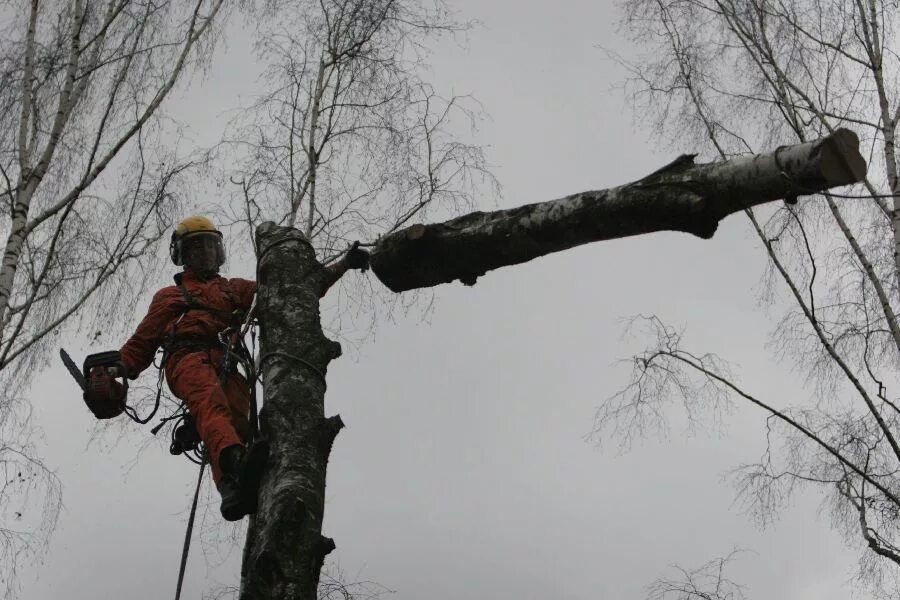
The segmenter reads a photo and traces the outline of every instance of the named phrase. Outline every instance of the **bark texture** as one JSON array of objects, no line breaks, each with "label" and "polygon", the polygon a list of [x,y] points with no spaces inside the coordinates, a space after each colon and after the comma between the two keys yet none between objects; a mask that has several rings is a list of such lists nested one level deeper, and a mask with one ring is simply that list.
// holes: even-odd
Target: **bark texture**
[{"label": "bark texture", "polygon": [[325,375],[329,362],[340,355],[340,345],[324,337],[320,323],[319,292],[325,269],[317,260],[313,249],[302,233],[296,229],[264,223],[256,229],[259,249],[257,307],[261,328],[260,360],[264,386],[264,405],[260,413],[260,431],[271,443],[271,455],[261,487],[258,512],[251,521],[245,549],[240,598],[244,600],[296,599],[315,600],[320,571],[324,558],[334,547],[333,541],[321,535],[327,462],[333,441],[342,426],[339,416],[324,418]]},{"label": "bark texture", "polygon": [[867,166],[858,149],[859,139],[851,130],[839,129],[827,137],[807,143],[780,147],[773,152],[706,164],[694,164],[694,155],[684,155],[639,181],[604,190],[583,192],[556,200],[490,212],[474,212],[442,223],[411,226],[379,239],[372,253],[372,271],[394,293],[458,280],[469,286],[489,270],[525,262],[553,252],[592,242],[666,230],[687,232],[708,240],[714,234],[721,219],[733,213],[774,200],[796,201],[797,196],[857,182],[864,178]]}]

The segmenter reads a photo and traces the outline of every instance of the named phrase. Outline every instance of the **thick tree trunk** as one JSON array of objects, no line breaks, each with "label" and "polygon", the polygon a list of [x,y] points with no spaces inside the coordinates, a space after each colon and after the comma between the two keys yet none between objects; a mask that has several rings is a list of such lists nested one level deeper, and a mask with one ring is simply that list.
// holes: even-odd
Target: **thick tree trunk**
[{"label": "thick tree trunk", "polygon": [[707,164],[695,164],[689,154],[636,182],[609,189],[575,194],[561,199],[491,212],[475,212],[441,223],[427,225],[417,224],[381,238],[372,252],[372,270],[387,287],[397,292],[459,280],[471,286],[478,277],[495,268],[522,263],[544,255],[592,242],[666,230],[686,232],[709,239],[724,216],[777,199],[795,201],[797,196],[861,181],[867,168],[858,148],[859,140],[853,132],[842,128],[827,137],[808,143],[782,147],[773,152]]},{"label": "thick tree trunk", "polygon": [[259,508],[250,525],[244,555],[240,596],[242,600],[315,600],[320,571],[324,558],[334,547],[333,541],[321,535],[327,462],[333,440],[342,426],[340,417],[324,417],[325,375],[329,362],[340,355],[340,344],[326,339],[320,327],[319,292],[325,269],[317,260],[313,249],[301,231],[264,222],[256,231],[259,248],[257,313],[261,324],[260,360],[264,387],[264,405],[260,413],[260,431],[271,443],[271,457],[261,486]]}]

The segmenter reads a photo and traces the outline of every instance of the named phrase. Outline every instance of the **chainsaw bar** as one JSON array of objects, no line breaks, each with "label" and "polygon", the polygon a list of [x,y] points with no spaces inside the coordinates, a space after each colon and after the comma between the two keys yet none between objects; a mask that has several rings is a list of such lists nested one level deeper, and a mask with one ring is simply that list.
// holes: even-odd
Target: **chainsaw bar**
[{"label": "chainsaw bar", "polygon": [[60,348],[60,356],[64,364],[70,373],[79,385],[83,391],[86,391],[87,385],[84,375],[70,356],[64,349]]}]

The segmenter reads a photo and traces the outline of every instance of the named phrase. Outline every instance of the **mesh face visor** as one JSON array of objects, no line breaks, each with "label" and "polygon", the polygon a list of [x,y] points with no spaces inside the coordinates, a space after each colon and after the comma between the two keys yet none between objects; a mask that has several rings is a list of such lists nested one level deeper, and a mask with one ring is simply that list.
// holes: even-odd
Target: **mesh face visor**
[{"label": "mesh face visor", "polygon": [[204,246],[211,243],[215,251],[217,266],[221,267],[225,263],[226,257],[226,253],[221,233],[217,232],[196,232],[185,236],[181,241],[182,247],[182,255],[183,259],[187,258],[188,254],[196,247]]}]

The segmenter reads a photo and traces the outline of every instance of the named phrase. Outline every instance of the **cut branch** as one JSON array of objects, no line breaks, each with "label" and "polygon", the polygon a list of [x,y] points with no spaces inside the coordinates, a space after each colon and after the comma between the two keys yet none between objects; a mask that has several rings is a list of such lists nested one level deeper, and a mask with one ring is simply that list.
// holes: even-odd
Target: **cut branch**
[{"label": "cut branch", "polygon": [[458,280],[470,286],[485,272],[501,267],[523,263],[544,255],[592,242],[666,230],[687,232],[708,240],[716,231],[719,221],[733,213],[779,199],[794,202],[798,196],[858,182],[866,176],[866,164],[858,149],[859,139],[851,130],[839,129],[830,135],[812,142],[777,148],[774,152],[697,165],[691,155],[685,155],[639,181],[610,189],[578,193],[556,200],[491,212],[475,212],[441,223],[411,226],[381,238],[372,252],[372,270],[394,293]]}]

